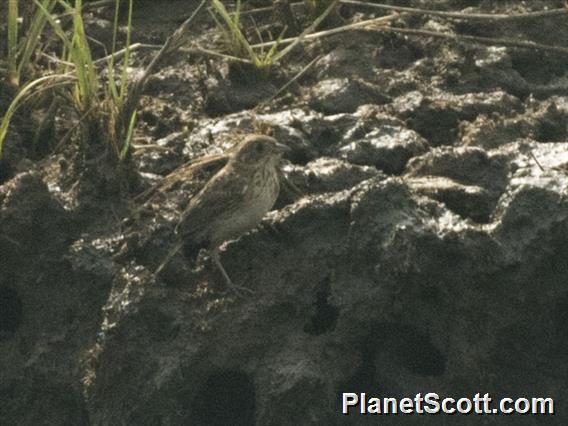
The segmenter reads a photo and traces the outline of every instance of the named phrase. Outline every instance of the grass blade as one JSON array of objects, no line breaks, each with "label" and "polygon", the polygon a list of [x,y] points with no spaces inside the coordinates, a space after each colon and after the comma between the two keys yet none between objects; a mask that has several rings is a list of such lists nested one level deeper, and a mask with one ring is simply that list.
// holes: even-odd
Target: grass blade
[{"label": "grass blade", "polygon": [[15,87],[19,86],[19,78],[17,70],[18,21],[18,0],[8,0],[8,31],[7,35],[8,63],[8,80],[11,85]]},{"label": "grass blade", "polygon": [[212,4],[215,10],[221,17],[225,23],[238,46],[244,50],[256,67],[261,67],[261,62],[258,56],[254,51],[238,25],[239,17],[232,18],[220,0],[212,0]]},{"label": "grass blade", "polygon": [[121,80],[119,101],[119,105],[122,106],[124,103],[124,99],[126,95],[127,91],[128,68],[129,64],[130,56],[131,34],[132,21],[133,5],[133,0],[129,0],[128,20],[127,24],[126,43],[125,53],[123,59]]},{"label": "grass blade", "polygon": [[124,159],[129,151],[130,148],[134,130],[137,119],[137,115],[136,110],[132,115],[130,119],[128,128],[123,146],[121,151],[119,155],[119,159],[120,161],[124,160]]},{"label": "grass blade", "polygon": [[23,102],[26,96],[30,94],[35,88],[51,80],[69,80],[73,78],[69,75],[62,75],[59,74],[55,75],[50,75],[39,78],[27,84],[20,89],[12,101],[7,110],[0,123],[0,159],[2,154],[3,143],[7,134],[10,122],[14,114]]},{"label": "grass blade", "polygon": [[29,65],[31,57],[38,47],[40,41],[40,37],[44,30],[47,19],[47,15],[51,16],[51,13],[55,4],[55,0],[45,0],[41,3],[42,7],[37,9],[32,19],[30,27],[25,37],[20,55],[18,66],[18,76],[21,77],[23,73]]}]

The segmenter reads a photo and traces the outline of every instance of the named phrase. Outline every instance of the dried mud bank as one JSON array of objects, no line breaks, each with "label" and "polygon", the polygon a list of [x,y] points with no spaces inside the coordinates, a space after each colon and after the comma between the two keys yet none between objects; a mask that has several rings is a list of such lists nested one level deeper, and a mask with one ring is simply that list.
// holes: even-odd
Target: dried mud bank
[{"label": "dried mud bank", "polygon": [[[222,277],[204,257],[192,267],[179,255],[158,280],[152,273],[173,244],[173,229],[181,209],[219,163],[194,180],[173,184],[140,209],[108,191],[103,174],[78,170],[64,153],[33,162],[26,158],[25,135],[9,138],[0,194],[0,365],[0,423],[5,424],[323,425],[381,423],[447,424],[450,420],[441,416],[365,418],[339,415],[341,391],[400,397],[429,392],[458,397],[488,392],[494,396],[554,397],[557,414],[553,417],[499,417],[499,424],[563,424],[567,421],[568,339],[568,94],[564,81],[566,57],[510,48],[484,46],[372,32],[355,32],[305,47],[277,76],[254,85],[218,62],[219,71],[203,74],[204,63],[181,57],[171,61],[153,78],[144,101],[137,135],[149,145],[134,156],[142,187],[147,188],[189,159],[224,151],[240,134],[269,127],[277,139],[292,148],[283,171],[303,195],[282,193],[275,208],[257,229],[226,245],[221,258],[233,281],[256,291],[244,300],[224,291]],[[401,25],[522,38],[568,46],[566,18],[530,24],[482,25],[403,17]],[[287,71],[291,75],[317,54],[321,57],[292,90],[261,113],[248,110],[274,94]],[[517,2],[479,2],[447,1],[436,4],[452,10],[473,5],[468,12],[518,12]],[[494,424],[495,417],[459,417],[460,424]],[[559,2],[538,2],[532,8],[557,7]]]}]

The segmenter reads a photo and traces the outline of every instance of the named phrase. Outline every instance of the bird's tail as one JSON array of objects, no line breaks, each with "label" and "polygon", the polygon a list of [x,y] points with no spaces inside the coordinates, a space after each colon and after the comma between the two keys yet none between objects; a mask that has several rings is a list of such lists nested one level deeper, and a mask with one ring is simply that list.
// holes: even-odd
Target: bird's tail
[{"label": "bird's tail", "polygon": [[183,246],[184,244],[183,242],[179,242],[167,255],[163,260],[156,270],[155,269],[154,275],[157,276],[163,269],[173,258],[179,251]]}]

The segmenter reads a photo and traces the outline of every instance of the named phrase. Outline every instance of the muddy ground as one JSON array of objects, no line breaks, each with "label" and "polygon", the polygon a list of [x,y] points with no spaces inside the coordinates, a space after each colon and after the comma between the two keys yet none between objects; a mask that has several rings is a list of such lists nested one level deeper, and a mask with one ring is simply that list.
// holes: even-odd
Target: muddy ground
[{"label": "muddy ground", "polygon": [[[78,141],[53,149],[73,124],[62,114],[52,132],[43,136],[46,149],[31,146],[33,115],[21,113],[13,122],[0,166],[0,423],[7,425],[301,425],[376,424],[566,424],[568,388],[568,53],[406,34],[368,28],[348,31],[303,44],[263,76],[223,59],[181,51],[163,63],[148,85],[141,103],[129,178],[123,185],[112,171],[81,157]],[[283,191],[275,207],[257,228],[226,245],[220,257],[234,282],[256,291],[243,299],[230,292],[204,252],[194,264],[179,253],[158,277],[153,272],[175,243],[174,227],[185,205],[224,160],[193,175],[169,173],[204,155],[219,155],[249,132],[267,132],[292,148],[283,166],[286,178],[299,191]],[[342,391],[402,398],[428,392],[457,398],[489,393],[494,397],[553,397],[555,416],[394,416],[378,418],[339,414]],[[499,21],[451,19],[421,15],[402,15],[391,23],[395,27],[568,46],[568,16]],[[134,20],[134,42],[158,45],[196,8],[198,1],[137,1]],[[468,13],[516,13],[561,8],[563,1],[411,0],[385,3]],[[391,13],[362,6],[344,5],[323,25],[327,29]],[[206,12],[191,27],[189,40],[220,51],[220,33]],[[109,10],[97,9],[88,18],[87,31],[107,43]],[[267,11],[245,21],[278,34],[282,18]],[[132,76],[150,61],[155,49],[136,50]],[[306,26],[310,19],[300,7],[293,9],[299,27]],[[313,60],[313,65],[283,91],[278,91]],[[267,6],[272,2],[249,1],[247,8]],[[3,91],[0,106],[4,109],[10,97]]]}]

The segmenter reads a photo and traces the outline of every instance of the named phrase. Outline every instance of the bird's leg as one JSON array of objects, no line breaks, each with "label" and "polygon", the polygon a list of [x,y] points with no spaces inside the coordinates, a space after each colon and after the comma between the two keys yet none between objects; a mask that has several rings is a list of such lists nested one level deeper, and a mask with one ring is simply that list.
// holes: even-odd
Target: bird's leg
[{"label": "bird's leg", "polygon": [[248,288],[243,286],[239,286],[233,283],[224,268],[219,258],[219,253],[218,248],[214,248],[216,249],[211,250],[211,256],[215,264],[223,276],[226,282],[227,286],[233,290],[237,294],[242,296],[241,292],[247,292],[254,295],[254,291]]}]

